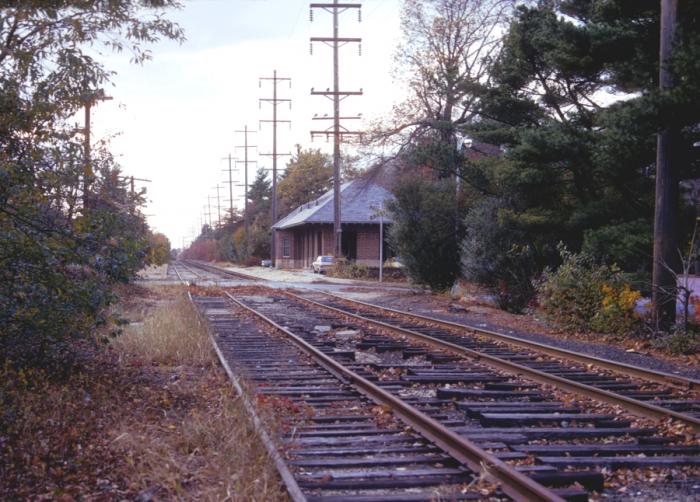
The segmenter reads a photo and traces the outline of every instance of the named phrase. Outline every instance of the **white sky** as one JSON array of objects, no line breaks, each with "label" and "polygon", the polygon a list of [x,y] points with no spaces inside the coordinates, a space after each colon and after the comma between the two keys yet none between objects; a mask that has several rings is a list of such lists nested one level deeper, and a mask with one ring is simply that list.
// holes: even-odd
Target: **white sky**
[{"label": "white sky", "polygon": [[[222,206],[228,207],[228,189],[225,157],[230,153],[242,159],[244,150],[233,147],[243,144],[243,135],[233,133],[246,125],[256,133],[249,136],[249,144],[258,145],[258,153],[272,152],[272,129],[270,124],[259,124],[258,120],[272,118],[272,106],[257,100],[272,96],[271,82],[259,84],[258,77],[271,77],[275,68],[279,77],[291,77],[293,86],[279,83],[278,98],[292,98],[291,112],[284,103],[278,106],[278,119],[292,119],[291,127],[282,123],[278,130],[278,152],[291,152],[296,143],[329,151],[331,145],[321,138],[311,142],[309,131],[330,126],[330,122],[311,120],[312,115],[332,114],[332,103],[328,98],[310,95],[311,86],[321,91],[332,86],[332,49],[322,44],[314,44],[313,56],[309,54],[309,36],[332,36],[332,16],[315,8],[313,24],[309,20],[309,0],[189,0],[182,11],[172,11],[168,17],[184,27],[188,40],[182,45],[165,42],[150,47],[154,59],[143,66],[129,65],[127,54],[106,57],[106,65],[117,72],[113,87],[106,90],[113,100],[100,103],[93,111],[94,141],[113,135],[111,150],[117,155],[126,175],[149,179],[147,215],[151,226],[169,237],[174,248],[197,235],[207,196],[216,196],[216,183],[222,184]],[[362,23],[357,22],[356,8],[346,12],[340,17],[340,36],[363,37],[361,57],[354,43],[340,50],[340,90],[364,89],[363,97],[351,97],[341,103],[341,115],[363,114],[366,119],[388,112],[398,94],[391,78],[392,56],[399,37],[399,0],[363,0]],[[250,149],[249,158],[259,160],[261,166],[271,167],[271,158],[257,156],[255,149]],[[350,121],[345,125],[362,129],[362,122]],[[249,167],[249,182],[255,175],[255,165]],[[242,195],[243,187],[235,187],[234,196]],[[238,171],[233,180],[242,182],[242,172]],[[282,157],[277,163],[282,168],[288,158]],[[212,200],[212,211],[216,219],[216,200]],[[243,201],[239,198],[233,203],[240,207]]]}]

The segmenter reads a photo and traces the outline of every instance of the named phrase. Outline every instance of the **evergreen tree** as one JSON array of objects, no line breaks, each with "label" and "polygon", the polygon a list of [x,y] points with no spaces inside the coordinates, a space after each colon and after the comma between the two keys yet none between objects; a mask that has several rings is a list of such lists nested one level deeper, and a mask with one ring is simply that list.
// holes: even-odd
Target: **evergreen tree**
[{"label": "evergreen tree", "polygon": [[[653,172],[657,131],[671,124],[683,132],[679,151],[679,179],[697,176],[698,152],[692,146],[699,139],[700,108],[698,104],[700,6],[693,2],[684,2],[676,50],[672,65],[679,85],[671,92],[661,94],[657,91],[659,2],[612,0],[542,1],[533,6],[520,6],[505,39],[503,50],[492,70],[491,81],[479,102],[479,119],[467,131],[485,141],[506,146],[506,158],[499,162],[475,163],[473,177],[500,201],[493,224],[503,227],[506,221],[519,246],[536,249],[543,263],[556,263],[556,244],[562,240],[570,250],[585,249],[602,261],[615,261],[627,271],[650,271],[654,185]],[[480,238],[495,239],[492,232]]]}]

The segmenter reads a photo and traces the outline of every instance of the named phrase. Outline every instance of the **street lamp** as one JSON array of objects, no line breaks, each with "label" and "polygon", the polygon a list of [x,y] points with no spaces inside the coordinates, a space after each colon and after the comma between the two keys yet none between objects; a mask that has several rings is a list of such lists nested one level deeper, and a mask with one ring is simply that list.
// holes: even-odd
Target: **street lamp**
[{"label": "street lamp", "polygon": [[378,207],[375,205],[370,205],[370,209],[372,209],[373,213],[370,217],[370,219],[374,219],[378,217],[380,222],[379,243],[379,280],[380,284],[383,280],[383,219],[386,214],[386,210],[381,202]]}]

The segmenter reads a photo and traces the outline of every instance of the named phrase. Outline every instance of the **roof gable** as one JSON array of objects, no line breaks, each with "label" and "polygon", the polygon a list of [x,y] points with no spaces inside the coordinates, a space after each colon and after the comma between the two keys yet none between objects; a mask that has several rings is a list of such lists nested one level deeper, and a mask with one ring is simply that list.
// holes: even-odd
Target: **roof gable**
[{"label": "roof gable", "polygon": [[[374,183],[360,179],[341,184],[341,223],[379,223],[376,214],[378,208],[384,205],[385,201],[393,199],[393,195],[386,189]],[[283,229],[309,223],[333,223],[334,218],[333,211],[333,190],[329,190],[317,199],[301,205],[276,223],[272,228]],[[392,218],[385,216],[384,221],[390,223]]]}]

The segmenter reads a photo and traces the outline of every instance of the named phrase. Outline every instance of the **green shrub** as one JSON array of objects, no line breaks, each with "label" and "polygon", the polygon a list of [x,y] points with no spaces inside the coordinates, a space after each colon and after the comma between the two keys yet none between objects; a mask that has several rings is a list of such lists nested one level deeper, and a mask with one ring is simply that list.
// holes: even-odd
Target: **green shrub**
[{"label": "green shrub", "polygon": [[565,328],[581,331],[597,331],[602,333],[625,334],[636,332],[641,326],[641,321],[634,311],[636,302],[640,297],[640,293],[634,290],[623,280],[623,276],[617,267],[596,264],[590,256],[584,253],[576,254],[570,252],[560,245],[559,250],[563,262],[556,271],[546,269],[538,286],[538,299],[541,309],[547,318],[558,323]]},{"label": "green shrub", "polygon": [[444,179],[432,181],[417,177],[410,177],[401,180],[394,188],[395,199],[388,202],[387,206],[394,221],[387,234],[390,245],[402,259],[408,277],[416,283],[426,285],[435,290],[444,290],[450,287],[460,275],[458,221],[455,209],[455,186],[452,180]]},{"label": "green shrub", "polygon": [[495,296],[499,307],[510,312],[520,312],[530,303],[535,293],[532,278],[538,274],[541,269],[539,252],[528,236],[512,222],[512,208],[507,201],[496,198],[486,198],[473,204],[464,218],[464,237],[461,243],[461,260],[462,274],[466,280],[477,283],[489,289]]}]

